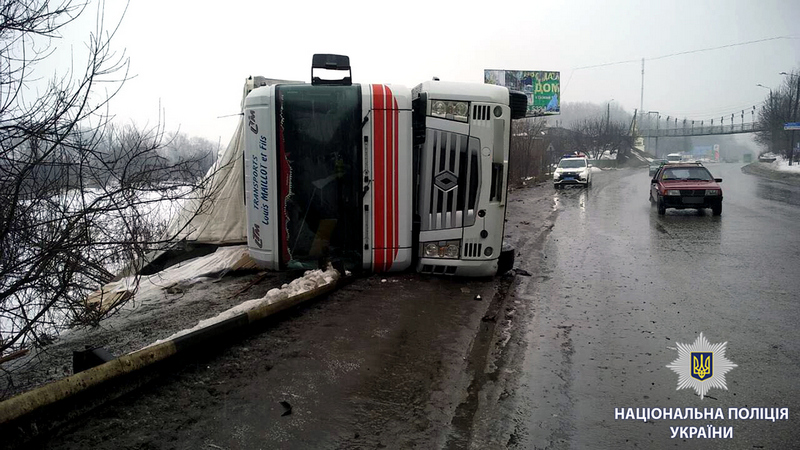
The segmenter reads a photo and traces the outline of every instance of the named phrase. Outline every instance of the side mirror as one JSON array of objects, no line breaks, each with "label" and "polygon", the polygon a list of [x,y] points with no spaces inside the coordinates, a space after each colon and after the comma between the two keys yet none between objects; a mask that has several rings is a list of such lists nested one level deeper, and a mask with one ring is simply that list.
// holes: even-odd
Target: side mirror
[{"label": "side mirror", "polygon": [[715,178],[714,181],[718,183],[722,182],[724,180],[721,178]]}]

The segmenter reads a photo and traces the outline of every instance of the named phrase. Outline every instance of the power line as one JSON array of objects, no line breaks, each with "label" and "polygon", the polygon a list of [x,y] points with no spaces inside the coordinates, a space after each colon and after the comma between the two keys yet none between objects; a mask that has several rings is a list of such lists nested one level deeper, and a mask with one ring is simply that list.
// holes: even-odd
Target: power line
[{"label": "power line", "polygon": [[[718,46],[685,51],[647,58],[643,58],[646,60],[658,60],[683,55],[710,51],[753,44],[758,43],[777,40],[782,40],[786,39],[790,40],[799,39],[795,36],[778,36],[773,37]],[[642,59],[631,59],[633,60],[628,60],[604,63],[579,67],[571,69],[570,76],[564,89],[568,87],[573,75],[575,71],[580,70],[634,63],[638,63]]]},{"label": "power line", "polygon": [[[789,40],[800,39],[795,36],[778,36],[773,37],[718,46],[684,51],[653,57],[645,57],[644,60],[658,60],[683,55],[716,50],[759,43],[763,42],[788,39]],[[572,69],[573,71],[591,68],[596,68],[623,64],[636,63],[640,62],[641,58],[635,59],[584,66]]]},{"label": "power line", "polygon": [[775,37],[749,41],[732,44],[686,51],[649,58],[644,58],[647,60],[658,60],[676,56],[689,54],[735,47],[770,41],[786,39],[798,39],[797,37],[787,36],[779,36]]}]

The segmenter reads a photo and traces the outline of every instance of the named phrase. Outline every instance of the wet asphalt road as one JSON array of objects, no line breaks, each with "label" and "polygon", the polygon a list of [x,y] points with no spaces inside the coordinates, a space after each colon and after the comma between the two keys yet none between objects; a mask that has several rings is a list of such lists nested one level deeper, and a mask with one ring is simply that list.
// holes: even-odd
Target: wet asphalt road
[{"label": "wet asphalt road", "polygon": [[[798,448],[800,437],[800,329],[800,188],[741,173],[739,164],[708,165],[715,177],[723,177],[724,205],[721,218],[691,210],[670,210],[661,218],[648,201],[649,177],[644,169],[598,173],[590,190],[570,189],[553,193],[553,206],[558,212],[541,254],[522,247],[520,265],[537,275],[519,282],[515,294],[527,307],[515,360],[498,383],[508,399],[502,407],[488,402],[475,421],[486,423],[471,448],[550,448],[555,449],[622,448]],[[711,389],[703,400],[691,389],[677,390],[677,375],[665,366],[677,359],[676,343],[691,344],[702,331],[711,343],[728,342],[726,356],[739,366],[726,375],[728,390]],[[724,408],[725,420],[615,420],[615,408]],[[730,407],[789,407],[789,421],[726,420]],[[710,425],[733,427],[733,439],[671,439],[670,427]]]}]

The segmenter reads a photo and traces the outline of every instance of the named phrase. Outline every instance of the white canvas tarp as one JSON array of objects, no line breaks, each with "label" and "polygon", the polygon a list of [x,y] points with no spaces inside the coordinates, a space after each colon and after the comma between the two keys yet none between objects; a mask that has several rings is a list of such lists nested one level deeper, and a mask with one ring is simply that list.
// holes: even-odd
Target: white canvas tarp
[{"label": "white canvas tarp", "polygon": [[138,277],[132,275],[107,284],[87,297],[86,306],[104,312],[126,301],[135,297],[136,301],[127,303],[125,307],[133,308],[158,303],[165,300],[164,291],[174,288],[185,289],[197,283],[218,277],[230,271],[245,270],[253,270],[258,268],[257,264],[249,255],[246,245],[219,247],[215,252],[204,256],[191,259],[174,265],[155,274]]},{"label": "white canvas tarp", "polygon": [[[223,245],[230,244],[247,243],[247,222],[244,195],[243,157],[244,149],[244,116],[240,115],[238,125],[227,147],[207,173],[205,190],[193,199],[187,200],[168,226],[165,237],[177,236],[176,240]],[[256,87],[274,84],[302,84],[304,82],[272,79],[257,76],[246,79],[241,102],[243,110],[245,97]]]},{"label": "white canvas tarp", "polygon": [[244,202],[242,157],[244,144],[242,133],[244,122],[240,119],[235,132],[226,149],[209,170],[206,176],[206,184],[203,190],[185,202],[172,219],[166,233],[166,237],[177,236],[177,240],[184,240],[204,243],[223,244],[245,243],[247,239],[246,228],[247,221]]}]

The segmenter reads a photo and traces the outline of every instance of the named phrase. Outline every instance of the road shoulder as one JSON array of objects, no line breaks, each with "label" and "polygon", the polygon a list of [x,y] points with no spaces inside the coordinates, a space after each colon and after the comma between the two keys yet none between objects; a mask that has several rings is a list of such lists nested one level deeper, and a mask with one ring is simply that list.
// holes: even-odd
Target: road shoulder
[{"label": "road shoulder", "polygon": [[753,163],[743,166],[741,170],[744,173],[757,176],[784,183],[794,185],[800,185],[800,173],[787,172],[775,170],[768,164],[757,162],[753,162]]}]

